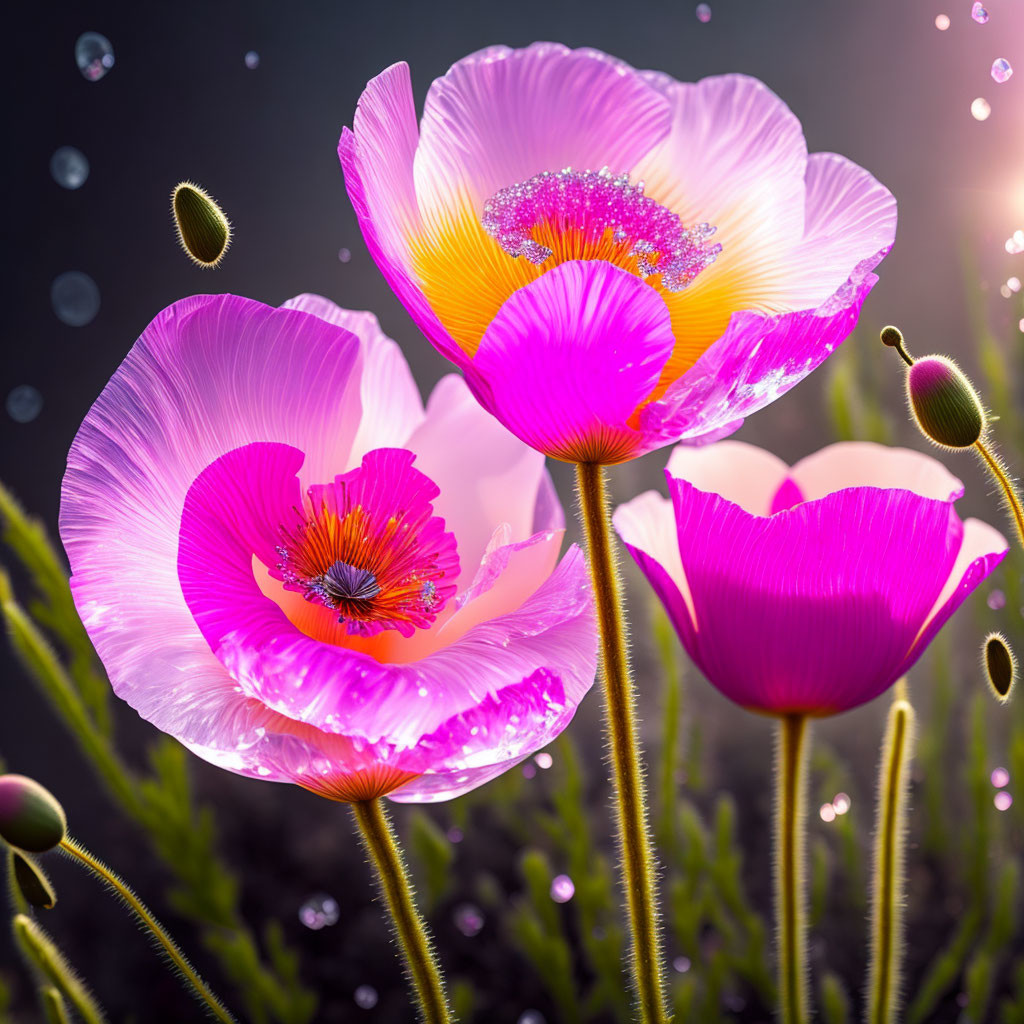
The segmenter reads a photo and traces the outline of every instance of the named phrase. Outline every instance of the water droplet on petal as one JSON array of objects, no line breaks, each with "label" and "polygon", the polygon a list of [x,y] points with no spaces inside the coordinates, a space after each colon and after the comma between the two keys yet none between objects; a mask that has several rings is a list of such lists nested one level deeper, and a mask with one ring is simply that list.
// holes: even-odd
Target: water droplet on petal
[{"label": "water droplet on petal", "polygon": [[995,794],[993,803],[998,811],[1005,811],[1009,809],[1013,802],[1013,796],[1008,792],[1003,790]]},{"label": "water droplet on petal", "polygon": [[991,771],[990,779],[992,786],[998,789],[1002,789],[1008,785],[1010,780],[1010,775],[1008,770],[1004,767],[996,767]]},{"label": "water droplet on petal", "polygon": [[372,1009],[377,1005],[378,999],[378,994],[376,989],[369,985],[360,985],[355,991],[353,995],[354,1001],[359,1008],[364,1009]]},{"label": "water droplet on petal", "polygon": [[338,258],[341,263],[348,263],[351,259],[351,251],[347,248],[343,247],[338,250]]},{"label": "water droplet on petal", "polygon": [[974,21],[980,24],[984,24],[988,22],[990,15],[982,3],[977,0],[973,4],[971,12],[971,16]]},{"label": "water droplet on petal", "polygon": [[836,817],[836,813],[835,809],[831,803],[826,803],[820,806],[819,813],[820,817],[824,822],[829,823],[834,821]]},{"label": "water droplet on petal", "polygon": [[986,602],[988,607],[992,610],[1000,610],[1005,607],[1006,602],[1005,593],[997,588],[989,593]]},{"label": "water droplet on petal", "polygon": [[62,146],[55,151],[50,161],[50,171],[53,178],[59,185],[70,190],[75,190],[81,187],[88,178],[89,170],[89,163],[86,157],[76,147]]},{"label": "water droplet on petal", "polygon": [[453,916],[454,923],[459,932],[467,937],[473,937],[480,933],[485,923],[485,918],[479,907],[471,903],[464,903],[456,907]]},{"label": "water droplet on petal", "polygon": [[991,69],[991,76],[993,80],[1000,84],[1006,82],[1013,74],[1013,70],[1009,61],[1004,58],[998,58],[993,63]]},{"label": "water droplet on petal", "polygon": [[1020,292],[1022,287],[1020,279],[1016,276],[1012,276],[1006,280],[1006,285],[1012,293],[1016,293]]},{"label": "water droplet on petal", "polygon": [[844,792],[839,792],[834,798],[832,802],[833,809],[836,815],[844,815],[850,810],[851,802],[849,795]]},{"label": "water droplet on petal", "polygon": [[54,312],[63,323],[72,326],[85,326],[95,318],[100,306],[100,295],[99,290],[93,279],[83,272],[69,271],[58,276],[51,285],[51,301]]},{"label": "water droplet on petal", "polygon": [[301,906],[298,913],[301,923],[311,930],[318,930],[336,924],[340,915],[340,909],[336,900],[329,895],[321,893],[309,897]]},{"label": "water droplet on petal", "polygon": [[950,19],[948,15],[944,14],[938,14],[935,19],[935,27],[940,31],[946,31],[950,25]]},{"label": "water droplet on petal", "polygon": [[985,121],[991,115],[991,107],[987,100],[982,97],[978,97],[972,102],[970,110],[973,117],[979,121]]},{"label": "water droplet on petal", "polygon": [[114,65],[115,61],[112,45],[106,37],[96,32],[86,32],[79,36],[75,45],[75,57],[77,66],[82,74],[88,81],[95,82],[104,77]]},{"label": "water droplet on petal", "polygon": [[679,973],[685,973],[689,971],[691,966],[691,960],[687,957],[683,956],[679,956],[673,959],[673,968]]},{"label": "water droplet on petal", "polygon": [[556,876],[552,881],[550,889],[550,893],[551,899],[557,903],[565,903],[570,901],[573,897],[575,893],[575,884],[568,875],[562,874]]},{"label": "water droplet on petal", "polygon": [[245,54],[244,61],[246,67],[251,70],[258,68],[260,64],[260,56],[256,51],[250,50]]},{"label": "water droplet on petal", "polygon": [[19,423],[28,423],[35,419],[41,411],[43,403],[42,396],[38,390],[30,385],[21,385],[16,387],[8,394],[5,404],[6,411],[13,420]]},{"label": "water droplet on petal", "polygon": [[542,769],[550,769],[553,764],[553,758],[551,754],[547,752],[542,752],[535,755],[534,760],[538,767]]}]

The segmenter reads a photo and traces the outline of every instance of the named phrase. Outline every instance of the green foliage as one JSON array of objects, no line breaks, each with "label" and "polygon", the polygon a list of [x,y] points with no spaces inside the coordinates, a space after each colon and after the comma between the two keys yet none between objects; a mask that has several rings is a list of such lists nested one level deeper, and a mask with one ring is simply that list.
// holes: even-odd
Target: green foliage
[{"label": "green foliage", "polygon": [[851,1017],[851,1009],[850,998],[842,981],[834,972],[826,972],[822,978],[821,985],[821,1008],[824,1024],[848,1024]]},{"label": "green foliage", "polygon": [[426,811],[416,808],[408,816],[409,840],[409,857],[414,873],[419,880],[419,893],[423,911],[427,914],[446,897],[451,889],[453,880],[451,869],[455,858],[454,848],[444,833],[435,823]]}]

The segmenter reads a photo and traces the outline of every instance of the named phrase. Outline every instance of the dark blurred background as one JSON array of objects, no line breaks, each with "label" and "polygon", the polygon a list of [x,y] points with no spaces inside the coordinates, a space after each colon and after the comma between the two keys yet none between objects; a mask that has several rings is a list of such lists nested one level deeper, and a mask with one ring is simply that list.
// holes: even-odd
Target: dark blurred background
[{"label": "dark blurred background", "polygon": [[[300,291],[320,292],[345,306],[372,309],[402,346],[425,393],[448,368],[411,323],[367,255],[344,191],[335,146],[366,81],[395,60],[409,61],[417,97],[458,57],[496,41],[518,46],[543,37],[602,49],[685,80],[736,70],[762,78],[801,118],[810,149],[839,151],[871,170],[899,199],[899,234],[862,316],[861,352],[896,423],[902,423],[899,365],[872,340],[884,322],[902,325],[912,351],[949,351],[976,372],[968,325],[968,297],[981,301],[993,330],[1019,347],[1020,296],[999,294],[1008,277],[1024,274],[1024,255],[1009,255],[1003,243],[1024,224],[1024,10],[1018,0],[990,0],[988,25],[971,21],[969,0],[712,0],[710,22],[697,20],[694,3],[528,0],[508,4],[293,2],[80,2],[19,4],[5,15],[7,99],[3,105],[4,313],[0,336],[0,479],[54,530],[65,454],[85,413],[142,329],[161,308],[189,293],[229,291],[277,304]],[[395,963],[344,811],[301,792],[236,778],[195,762],[197,788],[219,808],[227,849],[243,877],[245,907],[258,918],[276,914],[308,963],[308,977],[324,994],[321,1020],[409,1020]],[[133,826],[115,819],[73,746],[0,644],[0,752],[11,769],[36,776],[62,796],[76,832],[144,891],[188,945],[189,930],[159,899],[162,882]],[[197,1014],[123,916],[69,867],[57,867],[64,908],[51,926],[118,1019],[177,1020]],[[746,830],[756,888],[766,892],[764,762],[771,747],[767,729],[731,711],[699,680],[692,687],[708,746],[723,736],[717,762],[724,787],[757,790]],[[825,414],[826,366],[748,424],[740,435],[794,460],[832,439]],[[194,268],[177,247],[169,210],[169,192],[182,178],[197,181],[219,200],[235,226],[234,242],[221,270]],[[435,922],[442,948],[468,972],[495,976],[494,990],[535,991],[494,934],[467,940],[445,919]],[[85,326],[68,326],[54,314],[50,285],[68,270],[86,273],[99,288],[99,310]],[[872,774],[879,712],[870,708],[844,718],[832,733],[855,756],[863,735],[865,776]],[[104,34],[113,46],[115,64],[99,81],[87,81],[75,64],[75,39],[88,30]],[[342,921],[315,933],[299,924],[298,906],[317,890],[342,898]],[[665,453],[657,453],[614,473],[618,499],[658,483]],[[77,147],[89,162],[88,179],[75,191],[59,186],[50,172],[51,156],[63,146]],[[507,856],[483,809],[459,854],[486,863]],[[595,766],[601,752],[595,694],[573,728]],[[153,734],[128,708],[118,707],[118,726],[128,749],[139,755]],[[966,459],[954,466],[975,488],[964,504],[969,511],[986,507],[985,485]],[[382,997],[374,1010],[356,1009],[352,994],[359,984],[375,985]],[[525,1006],[508,997],[480,1020],[514,1021]],[[1000,85],[988,73],[995,58],[1006,57],[1019,73]],[[27,985],[15,1005],[17,1021],[36,1019]],[[992,114],[981,123],[970,112],[977,97],[988,100]],[[4,927],[0,928],[0,968],[13,959]],[[555,473],[567,505],[572,501],[569,476],[558,466]],[[25,385],[38,390],[42,409],[30,419],[32,392],[9,393]],[[142,993],[158,994],[156,1011],[141,1010]],[[729,760],[750,736],[757,753]],[[647,595],[633,588],[639,621]],[[640,710],[657,716],[650,692]],[[594,802],[604,802],[598,769]],[[901,425],[904,441],[922,444]]]}]

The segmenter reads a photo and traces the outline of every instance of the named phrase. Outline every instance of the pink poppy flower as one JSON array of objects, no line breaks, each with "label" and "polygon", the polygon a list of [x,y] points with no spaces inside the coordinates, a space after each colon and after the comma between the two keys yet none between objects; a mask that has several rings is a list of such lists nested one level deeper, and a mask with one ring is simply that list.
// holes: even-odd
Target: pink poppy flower
[{"label": "pink poppy flower", "polygon": [[836,443],[790,467],[770,453],[744,443],[726,442],[702,449],[676,448],[666,469],[671,501],[651,491],[618,508],[614,518],[619,534],[663,602],[686,649],[706,677],[726,696],[748,709],[777,714],[832,715],[874,699],[910,669],[948,618],[1005,556],[1008,544],[995,529],[973,518],[962,523],[953,507],[964,486],[936,460],[913,451],[867,443]]},{"label": "pink poppy flower", "polygon": [[148,720],[212,763],[244,775],[295,783],[334,800],[441,800],[477,787],[547,743],[567,725],[595,674],[596,634],[584,560],[575,546],[558,562],[564,518],[541,455],[522,444],[479,408],[458,376],[440,381],[425,410],[407,364],[371,314],[345,311],[317,296],[301,296],[277,310],[236,296],[195,296],[169,306],[149,325],[90,411],[72,445],[63,486],[59,528],[71,563],[74,600],[118,694]]},{"label": "pink poppy flower", "polygon": [[410,314],[438,350],[460,367],[478,400],[529,445],[565,461],[620,462],[680,439],[703,442],[733,432],[745,416],[770,403],[809,373],[849,334],[895,236],[896,208],[892,195],[867,172],[836,153],[808,154],[799,122],[781,100],[755,78],[728,74],[686,84],[659,73],[638,71],[602,52],[538,42],[524,49],[491,47],[462,59],[430,87],[418,126],[407,64],[395,64],[369,83],[339,147],[346,185],[370,252]]}]

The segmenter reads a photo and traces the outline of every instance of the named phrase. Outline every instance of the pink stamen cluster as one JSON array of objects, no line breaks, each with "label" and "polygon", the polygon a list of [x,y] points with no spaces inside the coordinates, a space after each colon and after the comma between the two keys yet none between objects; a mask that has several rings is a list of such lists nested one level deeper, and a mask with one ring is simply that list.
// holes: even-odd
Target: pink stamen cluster
[{"label": "pink stamen cluster", "polygon": [[553,250],[532,238],[534,227],[545,222],[559,231],[581,231],[587,242],[599,242],[609,230],[614,244],[631,243],[628,255],[637,258],[637,271],[643,279],[660,273],[662,286],[670,293],[683,290],[716,259],[723,246],[705,244],[717,228],[703,222],[687,229],[678,216],[643,193],[644,183],[630,184],[628,174],[612,175],[606,167],[598,171],[577,171],[567,168],[557,172],[545,171],[521,183],[500,190],[485,203],[481,225],[508,255],[540,265],[552,256]]}]

